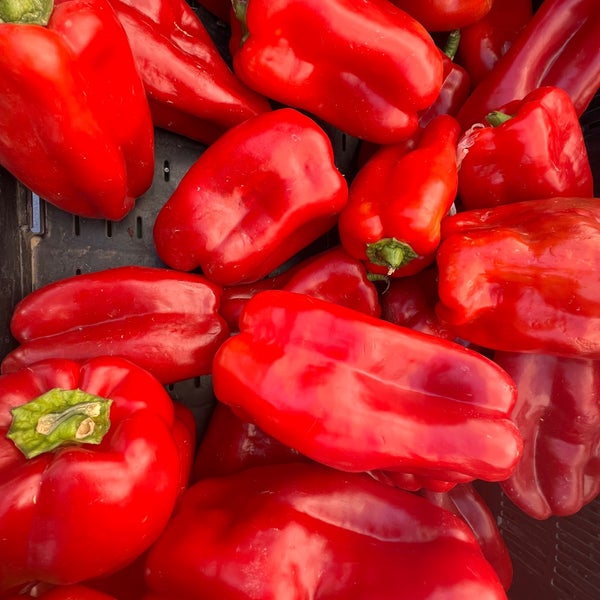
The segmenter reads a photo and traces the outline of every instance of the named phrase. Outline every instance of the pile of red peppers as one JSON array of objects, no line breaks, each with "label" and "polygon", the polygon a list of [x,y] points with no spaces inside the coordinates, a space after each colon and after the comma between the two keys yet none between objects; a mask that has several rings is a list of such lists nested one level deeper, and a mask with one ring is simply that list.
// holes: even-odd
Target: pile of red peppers
[{"label": "pile of red peppers", "polygon": [[[67,213],[93,219],[122,220],[153,184],[156,128],[194,140],[205,148],[158,210],[152,233],[158,268],[135,264],[88,271],[38,288],[18,301],[9,320],[13,349],[0,359],[0,600],[239,600],[506,599],[514,576],[510,551],[480,488],[494,485],[530,520],[573,515],[600,496],[600,197],[581,119],[600,87],[600,4],[595,0],[425,0],[143,0],[0,1],[0,165],[34,193]],[[208,423],[168,393],[170,384],[208,376],[215,402]],[[356,141],[352,165],[339,165],[331,131]],[[206,27],[207,19],[217,23],[227,41],[225,50]]]}]

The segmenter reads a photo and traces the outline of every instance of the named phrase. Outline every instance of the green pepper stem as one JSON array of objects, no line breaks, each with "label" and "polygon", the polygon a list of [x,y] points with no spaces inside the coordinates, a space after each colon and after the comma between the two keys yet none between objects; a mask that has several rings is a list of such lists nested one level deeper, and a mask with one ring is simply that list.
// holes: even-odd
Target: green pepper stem
[{"label": "green pepper stem", "polygon": [[383,238],[376,242],[367,244],[366,251],[366,255],[370,262],[376,265],[388,268],[387,276],[392,275],[394,271],[404,266],[414,259],[418,257],[418,255],[409,244],[392,237],[393,238]]},{"label": "green pepper stem", "polygon": [[232,5],[235,18],[240,23],[242,36],[241,35],[240,46],[244,43],[248,36],[249,32],[247,25],[247,8],[249,0],[231,0]]},{"label": "green pepper stem", "polygon": [[444,54],[452,60],[454,60],[459,46],[461,37],[461,33],[459,29],[456,29],[449,32],[448,37],[444,46],[443,50]]},{"label": "green pepper stem", "polygon": [[110,427],[109,415],[111,400],[90,394],[79,389],[69,390],[55,388],[29,402],[12,409],[12,421],[7,436],[27,458],[32,458],[40,454],[51,451],[61,446],[84,443],[89,444],[100,444]]},{"label": "green pepper stem", "polygon": [[31,24],[45,26],[47,25],[53,10],[54,6],[53,0],[0,0],[0,23],[27,24]]},{"label": "green pepper stem", "polygon": [[513,116],[503,112],[499,111],[492,111],[486,115],[485,119],[488,124],[493,127],[497,127],[508,121],[513,118]]}]

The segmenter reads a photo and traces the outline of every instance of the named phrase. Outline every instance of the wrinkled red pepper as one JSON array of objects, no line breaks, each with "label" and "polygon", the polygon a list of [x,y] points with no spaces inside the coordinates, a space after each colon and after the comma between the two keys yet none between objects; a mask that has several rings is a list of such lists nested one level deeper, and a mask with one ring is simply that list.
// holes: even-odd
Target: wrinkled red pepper
[{"label": "wrinkled red pepper", "polygon": [[457,60],[468,71],[472,85],[477,85],[495,66],[498,61],[508,50],[516,38],[529,22],[533,14],[532,0],[498,0],[493,3],[490,10],[484,17],[468,26],[461,28],[461,43],[457,52]]},{"label": "wrinkled red pepper", "polygon": [[[492,8],[495,0],[389,0],[395,5],[408,13],[420,22],[427,30],[432,32],[447,31],[468,26],[484,18]],[[501,4],[502,0],[496,2]]]},{"label": "wrinkled red pepper", "polygon": [[195,457],[191,479],[192,484],[204,478],[230,474],[244,469],[258,466],[301,461],[306,459],[297,451],[283,444],[253,424],[238,417],[228,405],[217,402]]},{"label": "wrinkled red pepper", "polygon": [[485,209],[460,212],[444,220],[442,228],[442,242],[437,254],[440,301],[436,307],[437,314],[463,338],[486,348],[516,352],[534,352],[592,359],[600,359],[600,288],[597,274],[600,267],[600,200],[596,198],[551,198],[525,201]]},{"label": "wrinkled red pepper", "polygon": [[64,210],[84,217],[120,220],[133,208],[136,197],[149,190],[154,174],[154,131],[145,92],[126,36],[114,12],[106,0],[54,0],[46,0],[37,7],[43,12],[34,19],[21,2],[4,2],[0,18],[0,164],[40,197]]},{"label": "wrinkled red pepper", "polygon": [[101,355],[123,356],[145,368],[164,384],[210,374],[214,353],[230,333],[225,322],[218,312],[221,288],[199,275],[181,273],[162,268],[135,266],[124,266],[78,275],[53,282],[34,291],[21,300],[15,308],[10,322],[11,332],[20,345],[5,356],[1,364],[2,373],[11,372],[42,359],[54,357],[82,360]]},{"label": "wrinkled red pepper", "polygon": [[506,479],[520,457],[520,435],[508,417],[515,400],[514,383],[490,360],[455,343],[401,327],[330,302],[287,291],[273,290],[259,293],[249,301],[240,318],[240,333],[226,340],[216,354],[213,369],[213,386],[217,399],[231,406],[236,414],[260,427],[263,431],[314,460],[347,471],[394,470],[450,481]]},{"label": "wrinkled red pepper", "polygon": [[456,116],[464,130],[483,120],[487,114],[512,101],[521,99],[538,87],[551,86],[562,88],[569,94],[579,117],[583,114],[600,85],[600,37],[598,33],[600,26],[600,4],[595,0],[545,0],[505,54],[499,59],[490,73],[475,88]]},{"label": "wrinkled red pepper", "polygon": [[242,22],[242,43],[233,56],[233,70],[247,85],[265,96],[283,104],[306,111],[351,135],[378,143],[394,143],[412,135],[418,126],[418,113],[432,104],[438,95],[442,84],[443,65],[441,56],[431,37],[421,24],[386,0],[233,0],[236,15]]},{"label": "wrinkled red pepper", "polygon": [[221,301],[220,312],[227,321],[231,331],[237,331],[240,314],[248,300],[259,292],[268,289],[283,289],[316,297],[343,305],[377,317],[381,314],[378,291],[361,261],[352,257],[337,245],[310,256],[287,270],[272,277],[265,278],[257,282],[224,288]]},{"label": "wrinkled red pepper", "polygon": [[82,364],[58,359],[45,361],[0,378],[0,592],[14,592],[38,582],[60,585],[75,584],[125,567],[154,542],[169,520],[181,488],[180,438],[173,435],[176,418],[171,400],[163,385],[141,368],[121,358],[101,357]]},{"label": "wrinkled red pepper", "polygon": [[485,557],[494,568],[505,590],[510,588],[513,576],[513,567],[512,560],[505,542],[496,522],[496,517],[476,489],[473,484],[460,484],[447,492],[432,492],[425,489],[419,494],[434,504],[449,511],[463,519],[472,530],[478,542]]},{"label": "wrinkled red pepper", "polygon": [[248,118],[271,110],[270,102],[243,84],[231,71],[202,22],[185,0],[158,0],[151,2],[141,2],[134,0],[109,0],[124,27],[145,87],[153,120],[155,125],[207,144],[212,143],[225,131]]},{"label": "wrinkled red pepper", "polygon": [[371,272],[395,276],[409,275],[421,270],[433,262],[440,238],[440,223],[451,207],[456,197],[458,180],[456,161],[456,149],[459,132],[458,122],[450,115],[438,115],[415,139],[414,145],[406,143],[380,147],[357,173],[350,186],[348,203],[339,216],[338,226],[341,244],[349,254],[364,261]]},{"label": "wrinkled red pepper", "polygon": [[558,196],[591,197],[594,193],[594,180],[581,126],[569,95],[559,88],[546,86],[536,89],[519,101],[512,102],[486,117],[486,124],[472,128],[461,137],[458,144],[458,195],[464,209],[485,208],[525,200]]},{"label": "wrinkled red pepper", "polygon": [[518,386],[518,399],[512,415],[524,438],[523,455],[513,474],[501,486],[510,500],[528,515],[536,519],[546,519],[552,516],[568,516],[576,513],[600,494],[600,479],[597,474],[600,455],[600,361],[532,354],[497,352],[493,359],[510,373]]},{"label": "wrinkled red pepper", "polygon": [[187,172],[156,218],[154,229],[154,240],[159,257],[171,268],[187,271],[200,267],[207,278],[223,285],[231,285],[261,279],[334,227],[339,213],[347,201],[347,183],[335,164],[331,141],[323,129],[313,120],[292,108],[283,108],[252,118],[225,133],[203,153]]},{"label": "wrinkled red pepper", "polygon": [[153,545],[146,563],[146,580],[152,600],[211,600],[257,598],[264,600],[295,598],[362,600],[366,598],[422,600],[435,597],[454,600],[476,597],[492,600],[506,599],[506,595],[493,569],[484,557],[470,529],[460,518],[416,495],[382,485],[365,475],[344,473],[312,463],[292,463],[252,468],[230,475],[206,479],[190,487],[160,539]]}]

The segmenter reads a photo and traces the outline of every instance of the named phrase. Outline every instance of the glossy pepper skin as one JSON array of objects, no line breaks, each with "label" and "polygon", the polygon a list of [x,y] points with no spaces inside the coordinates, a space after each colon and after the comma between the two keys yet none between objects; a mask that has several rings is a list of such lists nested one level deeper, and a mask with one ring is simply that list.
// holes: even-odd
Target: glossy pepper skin
[{"label": "glossy pepper skin", "polygon": [[461,28],[461,42],[457,52],[457,58],[459,62],[468,72],[472,84],[477,85],[495,66],[498,61],[508,50],[516,38],[529,22],[533,14],[532,0],[498,0],[493,3],[489,12],[475,23]]},{"label": "glossy pepper skin", "polygon": [[514,383],[490,360],[457,344],[394,325],[351,309],[293,292],[276,290],[260,292],[249,301],[240,318],[240,333],[224,342],[214,358],[213,382],[216,398],[232,407],[236,414],[260,427],[263,431],[312,459],[345,471],[395,470],[450,481],[505,479],[512,472],[520,454],[521,439],[517,430],[508,417],[515,400]]},{"label": "glossy pepper skin", "polygon": [[485,557],[494,568],[505,590],[509,589],[512,583],[513,573],[513,567],[512,560],[505,542],[496,522],[496,517],[477,490],[474,484],[460,484],[445,492],[434,492],[425,489],[419,494],[434,504],[451,512],[464,520],[471,529],[477,540]]},{"label": "glossy pepper skin", "polygon": [[538,198],[547,198],[559,196],[590,197],[594,195],[594,181],[582,130],[573,104],[568,94],[559,88],[547,86],[532,91],[521,100],[513,102],[488,116],[484,125],[472,128],[461,137],[458,144],[458,195],[464,209],[476,209]]},{"label": "glossy pepper skin", "polygon": [[452,327],[461,337],[485,348],[515,352],[533,352],[591,359],[600,359],[600,291],[597,280],[597,273],[600,266],[600,201],[596,198],[552,198],[526,201],[485,209],[460,212],[443,220],[442,241],[437,254],[440,300],[436,307],[437,315]]},{"label": "glossy pepper skin", "polygon": [[441,56],[431,37],[421,24],[386,0],[242,0],[233,0],[237,15],[242,18],[243,42],[233,57],[233,68],[242,81],[266,97],[307,112],[351,135],[377,143],[395,143],[411,135],[418,127],[418,113],[432,104],[441,89],[443,68]]},{"label": "glossy pepper skin", "polygon": [[338,226],[341,244],[349,254],[364,261],[369,271],[397,277],[413,274],[433,263],[440,238],[440,223],[451,207],[456,197],[458,181],[456,156],[459,128],[457,121],[449,115],[439,115],[416,137],[414,142],[380,147],[359,171],[350,185],[348,203],[339,216]]},{"label": "glossy pepper skin", "polygon": [[502,489],[510,500],[530,517],[542,520],[554,516],[568,516],[574,514],[600,494],[600,482],[596,472],[600,453],[600,363],[596,360],[567,358],[534,353],[518,353],[496,352],[493,359],[509,372],[515,381],[519,391],[518,400],[513,410],[513,418],[522,433],[524,442],[523,455],[515,471],[502,485]]},{"label": "glossy pepper skin", "polygon": [[436,597],[454,600],[476,597],[488,600],[505,599],[506,595],[493,569],[483,556],[470,530],[460,518],[415,495],[381,485],[366,475],[342,473],[316,464],[292,463],[252,468],[231,475],[206,479],[190,487],[169,524],[150,552],[146,564],[147,600],[211,600],[257,598],[267,600],[311,598],[315,600],[362,600],[366,598],[419,600]]},{"label": "glossy pepper skin", "polygon": [[144,2],[133,0],[109,0],[126,31],[144,86],[155,126],[186,136],[209,145],[225,131],[248,118],[271,110],[270,102],[243,84],[231,71],[202,22],[185,0],[152,0]]},{"label": "glossy pepper skin", "polygon": [[200,275],[181,273],[158,267],[122,266],[69,277],[46,285],[29,294],[18,303],[11,318],[11,333],[20,344],[5,356],[1,364],[2,373],[15,371],[41,359],[55,357],[82,360],[101,355],[124,356],[147,370],[163,383],[170,383],[210,373],[214,354],[221,343],[230,334],[227,325],[218,312],[221,288]]},{"label": "glossy pepper skin", "polygon": [[499,59],[490,73],[475,88],[456,116],[464,130],[483,120],[486,114],[515,100],[521,99],[538,87],[547,86],[559,87],[569,94],[578,115],[582,115],[600,85],[600,45],[598,31],[600,24],[600,4],[595,0],[545,0],[505,54]]},{"label": "glossy pepper skin", "polygon": [[[43,3],[49,10],[47,25],[4,21],[10,17],[0,15],[0,164],[40,197],[64,210],[83,217],[120,220],[133,208],[136,198],[148,190],[154,176],[154,130],[144,89],[125,33],[107,0],[55,0],[53,9],[51,2]],[[10,2],[3,7],[7,10],[12,6]]]},{"label": "glossy pepper skin", "polygon": [[0,591],[9,592],[40,582],[58,585],[70,585],[123,568],[151,545],[167,523],[180,492],[181,468],[178,442],[173,434],[175,419],[173,404],[163,385],[144,370],[122,358],[102,357],[83,363],[57,359],[48,360],[0,378]]},{"label": "glossy pepper skin", "polygon": [[502,4],[502,0],[454,0],[389,0],[395,5],[405,11],[417,20],[429,31],[447,31],[462,28],[472,24],[485,17],[496,3]]},{"label": "glossy pepper skin", "polygon": [[377,288],[372,281],[362,261],[350,256],[341,246],[337,245],[308,257],[281,273],[253,283],[227,287],[223,289],[220,312],[226,319],[231,331],[237,331],[240,314],[248,300],[257,293],[269,289],[279,289],[306,294],[346,306],[377,317],[381,315],[381,307]]},{"label": "glossy pepper skin", "polygon": [[282,108],[252,118],[226,132],[204,152],[183,177],[176,189],[159,212],[154,225],[154,240],[158,255],[167,266],[186,272],[200,267],[207,278],[223,286],[255,281],[264,277],[334,227],[339,213],[347,202],[347,183],[335,164],[331,142],[324,131],[314,120],[291,108]]}]

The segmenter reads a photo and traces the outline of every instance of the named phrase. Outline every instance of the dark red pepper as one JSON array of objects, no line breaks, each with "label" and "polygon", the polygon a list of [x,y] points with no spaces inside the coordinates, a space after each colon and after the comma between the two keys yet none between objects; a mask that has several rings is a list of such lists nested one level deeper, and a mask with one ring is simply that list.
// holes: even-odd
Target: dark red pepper
[{"label": "dark red pepper", "polygon": [[271,110],[269,102],[241,82],[228,66],[202,22],[185,0],[159,0],[152,2],[141,2],[134,0],[109,0],[124,27],[146,90],[154,125],[208,144],[213,142],[226,130],[251,117]]},{"label": "dark red pepper", "polygon": [[593,176],[581,126],[569,95],[560,88],[546,86],[536,89],[519,101],[512,102],[487,116],[485,124],[474,126],[461,137],[458,144],[458,195],[464,209],[484,208],[526,200],[559,196],[592,197],[594,192]]},{"label": "dark red pepper", "polygon": [[600,494],[600,478],[597,471],[600,458],[600,361],[559,357],[533,353],[515,353],[497,352],[493,359],[505,369],[515,381],[518,389],[518,399],[511,415],[522,434],[524,443],[523,455],[513,474],[501,486],[510,500],[528,515],[536,519],[546,519],[552,516],[566,516],[574,514]]},{"label": "dark red pepper", "polygon": [[156,218],[154,229],[154,240],[159,257],[171,268],[187,271],[200,267],[207,278],[224,285],[256,281],[266,276],[301,250],[335,227],[339,213],[347,202],[347,183],[335,164],[332,145],[324,130],[311,118],[291,108],[282,108],[250,119],[226,132],[203,153],[187,172]]}]

